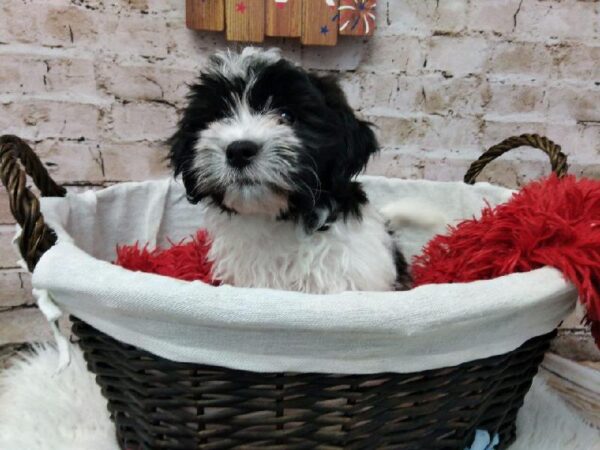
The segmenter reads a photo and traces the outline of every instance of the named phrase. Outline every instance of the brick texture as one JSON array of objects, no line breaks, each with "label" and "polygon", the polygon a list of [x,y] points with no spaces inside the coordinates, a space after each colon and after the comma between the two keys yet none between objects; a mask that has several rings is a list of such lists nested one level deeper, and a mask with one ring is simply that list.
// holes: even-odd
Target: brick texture
[{"label": "brick texture", "polygon": [[[287,57],[321,73],[338,73],[352,105],[377,126],[383,150],[367,169],[371,174],[456,181],[483,149],[510,135],[526,132],[540,132],[559,142],[570,156],[571,170],[580,175],[600,178],[600,2],[577,0],[381,0],[378,5],[378,30],[370,40],[342,38],[335,48],[302,48],[295,40],[267,39],[266,46],[280,46]],[[221,33],[194,33],[184,27],[184,2],[177,0],[28,0],[4,0],[0,8],[0,133],[14,133],[32,141],[55,179],[72,189],[166,176],[164,140],[172,131],[184,101],[186,84],[193,81],[199,67],[213,50],[228,45]],[[4,189],[0,193],[0,341],[7,343],[48,337],[44,324],[30,304],[28,277],[17,268],[10,244],[13,223]],[[548,165],[542,154],[528,149],[509,154],[484,172],[482,179],[514,187],[547,173]],[[576,320],[571,321],[563,342],[588,339]]]}]

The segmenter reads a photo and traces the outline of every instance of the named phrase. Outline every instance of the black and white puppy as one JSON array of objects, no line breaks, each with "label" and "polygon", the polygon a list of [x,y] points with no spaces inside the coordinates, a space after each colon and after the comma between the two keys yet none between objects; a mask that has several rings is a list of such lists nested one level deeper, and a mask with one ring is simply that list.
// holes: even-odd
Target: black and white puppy
[{"label": "black and white puppy", "polygon": [[214,263],[214,277],[234,286],[271,288],[316,293],[331,293],[349,290],[390,290],[407,288],[410,281],[405,260],[395,245],[382,217],[369,203],[365,192],[355,178],[379,147],[369,124],[355,116],[335,79],[311,74],[281,57],[278,51],[247,48],[240,53],[220,52],[212,56],[189,95],[189,102],[176,132],[170,140],[170,159],[176,175],[181,174],[190,202],[204,204],[205,225],[212,241],[209,257]]}]

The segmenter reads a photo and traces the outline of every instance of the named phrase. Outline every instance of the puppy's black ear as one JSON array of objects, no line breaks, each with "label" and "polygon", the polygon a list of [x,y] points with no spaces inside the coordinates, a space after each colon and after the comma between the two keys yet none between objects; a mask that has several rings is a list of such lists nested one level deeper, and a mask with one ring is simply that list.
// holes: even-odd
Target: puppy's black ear
[{"label": "puppy's black ear", "polygon": [[181,174],[184,185],[186,190],[188,201],[195,204],[201,200],[201,196],[197,195],[195,191],[195,183],[193,178],[190,173],[194,153],[193,149],[197,138],[195,134],[187,129],[185,114],[178,126],[178,129],[168,141],[170,147],[169,154],[169,159],[170,165],[174,172],[174,176]]},{"label": "puppy's black ear", "polygon": [[373,132],[371,123],[361,120],[356,117],[335,77],[331,76],[318,76],[311,73],[310,77],[312,82],[319,90],[323,96],[327,105],[337,115],[341,129],[339,131],[345,140],[345,150],[340,153],[337,166],[339,170],[338,175],[343,179],[348,180],[363,170],[371,156],[379,150],[379,145]]},{"label": "puppy's black ear", "polygon": [[366,166],[371,156],[379,150],[379,145],[372,128],[372,123],[355,118],[355,123],[350,126],[351,137],[348,142],[349,156],[347,163],[348,176],[354,176],[361,172]]},{"label": "puppy's black ear", "polygon": [[193,160],[195,156],[195,152],[194,148],[199,136],[199,132],[204,129],[206,125],[215,114],[208,101],[207,89],[203,82],[200,82],[192,86],[188,95],[188,103],[178,124],[177,130],[168,141],[170,148],[168,157],[170,164],[175,176],[181,174],[183,182],[187,192],[188,200],[193,203],[197,203],[202,198],[196,191],[196,184],[195,179],[191,171]]}]

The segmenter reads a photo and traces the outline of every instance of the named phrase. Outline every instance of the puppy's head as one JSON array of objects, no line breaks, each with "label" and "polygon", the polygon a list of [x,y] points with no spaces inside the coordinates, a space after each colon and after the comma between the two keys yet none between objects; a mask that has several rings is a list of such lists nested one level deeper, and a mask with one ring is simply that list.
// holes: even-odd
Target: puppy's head
[{"label": "puppy's head", "polygon": [[360,205],[366,201],[366,196],[353,177],[361,171],[378,146],[369,124],[356,118],[337,82],[332,78],[313,75],[281,58],[277,51],[246,48],[240,54],[225,52],[215,54],[189,93],[189,102],[176,132],[170,140],[170,159],[176,174],[181,174],[190,200],[194,203],[206,197],[227,211],[240,214],[265,214],[276,218],[302,221],[307,231],[312,232],[337,216],[360,215]]}]

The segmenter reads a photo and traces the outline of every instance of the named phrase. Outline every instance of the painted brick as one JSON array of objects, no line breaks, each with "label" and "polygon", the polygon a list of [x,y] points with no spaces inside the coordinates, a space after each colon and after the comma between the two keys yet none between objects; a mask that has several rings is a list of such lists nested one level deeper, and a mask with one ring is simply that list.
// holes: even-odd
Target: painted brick
[{"label": "painted brick", "polygon": [[426,69],[431,70],[442,71],[454,76],[458,76],[476,73],[481,73],[489,57],[489,51],[490,43],[481,37],[458,37],[436,36],[429,41],[429,45],[427,53],[427,60]]},{"label": "painted brick", "polygon": [[345,37],[339,36],[337,45],[333,47],[319,47],[311,48],[310,51],[303,51],[301,61],[303,66],[309,69],[322,70],[353,70],[357,69],[371,49],[370,41],[365,44],[351,37]]},{"label": "painted brick", "polygon": [[[362,98],[361,107],[367,109],[367,114],[371,110],[379,111],[379,114],[386,115],[401,115],[409,114],[419,109],[423,101],[422,93],[423,89],[423,82],[421,77],[403,75],[387,74],[378,74],[376,75],[365,75],[362,80],[361,87],[361,94]],[[378,114],[376,111],[371,113]]]},{"label": "painted brick", "polygon": [[586,40],[599,37],[596,25],[598,18],[597,2],[577,1],[550,1],[524,0],[516,19],[517,23],[515,30],[515,34],[528,40],[567,39],[579,39]]},{"label": "painted brick", "polygon": [[11,310],[0,314],[0,329],[3,331],[0,334],[0,346],[11,343],[32,342],[42,342],[51,340],[52,336],[49,325],[41,313],[37,308],[26,308],[18,310]]},{"label": "painted brick", "polygon": [[431,27],[435,32],[448,33],[457,33],[465,29],[467,21],[468,7],[468,3],[463,0],[453,0],[439,1],[435,0],[435,11]]},{"label": "painted brick", "polygon": [[86,183],[98,184],[104,182],[104,164],[101,151],[102,144],[95,141],[74,141],[54,140],[46,139],[34,145],[35,151],[43,162],[52,178],[57,182],[61,184]]},{"label": "painted brick", "polygon": [[15,234],[15,227],[10,225],[0,225],[0,269],[14,268],[18,268],[17,262],[19,258],[12,246],[12,240]]},{"label": "painted brick", "polygon": [[555,52],[557,56],[557,68],[558,73],[561,78],[569,78],[577,80],[588,80],[600,85],[600,47],[596,47],[579,44],[573,45],[557,45]]},{"label": "painted brick", "polygon": [[176,70],[154,65],[116,65],[109,63],[104,63],[99,66],[98,77],[101,88],[108,94],[124,100],[142,101],[147,100],[161,100],[183,107],[188,89],[187,84],[194,82],[199,72],[190,70]]},{"label": "painted brick", "polygon": [[465,115],[471,115],[480,114],[484,112],[489,104],[491,97],[491,91],[488,83],[480,77],[476,76],[464,78],[452,78],[448,79],[438,74],[427,77],[421,77],[422,82],[421,101],[422,109],[425,113],[432,114],[440,114],[444,115],[458,113]]},{"label": "painted brick", "polygon": [[367,174],[393,177],[397,177],[405,179],[422,179],[424,176],[424,170],[425,164],[422,158],[420,149],[410,147],[407,151],[403,151],[395,149],[384,149],[370,161],[366,170]]},{"label": "painted brick", "polygon": [[449,33],[455,33],[464,29],[466,24],[468,3],[462,0],[447,0],[443,1],[431,0],[408,0],[399,2],[387,2],[385,21],[381,20],[384,33],[389,34],[404,34],[422,36],[430,35],[436,32]]},{"label": "painted brick", "polygon": [[[522,121],[501,120],[499,118],[489,118],[484,120],[481,125],[481,138],[483,148],[488,148],[511,136],[528,133],[544,135],[548,132],[546,123]],[[511,158],[511,153],[504,155],[504,158]]]},{"label": "painted brick", "polygon": [[167,45],[171,51],[170,55],[178,58],[178,67],[198,67],[206,61],[211,51],[218,48],[226,48],[231,44],[226,41],[224,33],[210,32],[203,33],[193,32],[180,25],[185,22],[185,18],[167,17],[167,22],[168,26],[164,38],[166,42],[162,45]]},{"label": "painted brick", "polygon": [[570,85],[551,86],[547,91],[548,105],[548,116],[554,120],[570,120],[580,122],[592,122],[596,123],[600,122],[600,108],[597,107],[600,103],[600,86],[596,86],[592,88],[588,88]]},{"label": "painted brick", "polygon": [[557,67],[553,55],[554,49],[542,43],[518,42],[507,41],[509,42],[499,42],[492,46],[491,56],[486,66],[486,72],[497,75],[514,75],[523,77],[538,78],[549,78],[557,75]]},{"label": "painted brick", "polygon": [[0,314],[3,309],[19,307],[20,306],[33,304],[34,302],[31,292],[31,277],[27,272],[13,270],[9,271],[5,270],[6,271],[0,271],[0,291],[3,295],[0,295]]},{"label": "painted brick", "polygon": [[409,0],[398,2],[386,2],[385,20],[380,20],[378,24],[382,29],[383,33],[391,35],[407,35],[424,36],[431,35],[433,31],[431,26],[436,6],[436,2],[427,0]]},{"label": "painted brick", "polygon": [[10,208],[7,192],[3,185],[0,184],[0,225],[11,224],[15,222],[12,214]]},{"label": "painted brick", "polygon": [[47,72],[47,68],[43,61],[38,58],[31,58],[26,56],[16,55],[4,55],[0,54],[0,93],[20,93],[27,94],[35,92],[44,92],[46,89],[44,83],[44,78]]},{"label": "painted brick", "polygon": [[159,58],[166,58],[170,52],[170,48],[165,43],[165,36],[168,36],[168,30],[166,21],[160,15],[119,15],[115,28],[101,42],[102,48],[106,51],[113,53],[133,54],[140,56]]},{"label": "painted brick", "polygon": [[576,145],[578,146],[573,145],[571,153],[577,152],[577,156],[581,153],[585,155],[589,155],[590,160],[598,164],[600,163],[600,123],[589,123],[581,125],[580,129],[581,135],[581,140]]},{"label": "painted brick", "polygon": [[35,17],[28,13],[26,5],[17,0],[5,0],[0,7],[0,42],[4,43],[13,42],[33,42],[35,38],[34,30],[37,25]]},{"label": "painted brick", "polygon": [[0,68],[0,93],[41,94],[49,92],[58,93],[75,93],[92,95],[96,93],[96,84],[93,61],[89,60],[57,58],[14,54],[0,54],[1,61]]},{"label": "painted brick", "polygon": [[365,115],[366,119],[372,122],[378,129],[377,135],[380,145],[387,147],[394,147],[403,144],[408,141],[415,141],[421,127],[421,119],[414,117],[389,117],[378,115]]},{"label": "painted brick", "polygon": [[171,172],[167,165],[165,158],[168,152],[166,145],[142,143],[122,144],[108,144],[102,147],[103,160],[106,180],[111,181],[146,180],[144,179],[158,178],[170,176]]},{"label": "painted brick", "polygon": [[378,136],[383,147],[392,147],[400,145],[418,146],[422,148],[450,150],[460,148],[479,148],[479,139],[477,133],[479,124],[477,120],[457,117],[445,117],[433,115],[421,115],[397,117],[374,115],[367,115],[368,119],[372,121],[379,129]]},{"label": "painted brick", "polygon": [[32,41],[48,46],[54,46],[71,47],[82,44],[93,44],[99,36],[103,34],[102,21],[98,20],[99,16],[93,12],[76,6],[64,5],[48,5],[45,9],[43,5],[35,6],[27,5],[17,14],[24,14],[28,17],[34,18],[34,26],[30,23],[28,27],[33,35]]},{"label": "painted brick", "polygon": [[446,151],[455,150],[466,150],[476,148],[480,148],[478,132],[479,130],[479,122],[472,118],[453,116],[446,117],[437,115],[429,115],[423,117],[418,135],[414,136],[414,142],[408,140],[407,143],[421,146],[432,149],[441,149]]},{"label": "painted brick", "polygon": [[47,91],[56,92],[76,92],[78,95],[83,94],[94,95],[96,92],[96,81],[95,76],[94,61],[89,59],[78,59],[72,58],[68,59],[58,58],[51,58],[44,61],[48,71],[45,76],[45,87]]},{"label": "painted brick", "polygon": [[405,72],[411,74],[419,72],[425,64],[425,54],[420,40],[412,37],[398,36],[375,36],[368,41],[366,53],[359,70],[364,71],[382,73],[394,73]]},{"label": "painted brick", "polygon": [[423,176],[425,179],[448,182],[449,181],[461,181],[469,166],[471,159],[464,158],[448,157],[439,158],[438,156],[426,158],[424,167]]},{"label": "painted brick", "polygon": [[112,126],[112,132],[108,135],[113,135],[119,140],[125,142],[130,141],[153,140],[162,140],[167,138],[174,132],[177,121],[177,115],[174,107],[163,103],[126,103],[114,105],[110,114],[110,122]]},{"label": "painted brick", "polygon": [[64,138],[77,139],[81,137],[92,139],[96,137],[98,132],[97,125],[100,115],[99,106],[51,100],[32,99],[5,103],[0,103],[0,129],[3,133],[16,134],[23,138],[35,140],[60,137]]},{"label": "painted brick", "polygon": [[545,135],[559,144],[573,162],[586,165],[600,164],[600,124],[567,124],[554,123],[548,124]]},{"label": "painted brick", "polygon": [[546,108],[546,103],[544,90],[539,88],[537,84],[519,85],[504,83],[490,83],[490,99],[487,105],[489,110],[496,115],[507,115],[523,113],[536,113],[543,115]]},{"label": "painted brick", "polygon": [[585,177],[595,179],[600,179],[600,164],[587,164],[583,165],[577,164],[570,167],[570,172],[580,177]]},{"label": "painted brick", "polygon": [[522,6],[522,0],[478,0],[471,3],[468,16],[467,27],[471,30],[506,34],[512,32],[516,26],[516,21],[515,16]]},{"label": "painted brick", "polygon": [[183,11],[181,7],[181,0],[136,0],[137,3],[141,4],[141,7],[137,7],[142,11],[145,6],[149,12],[154,13],[171,13],[175,14],[179,18],[184,18]]}]

